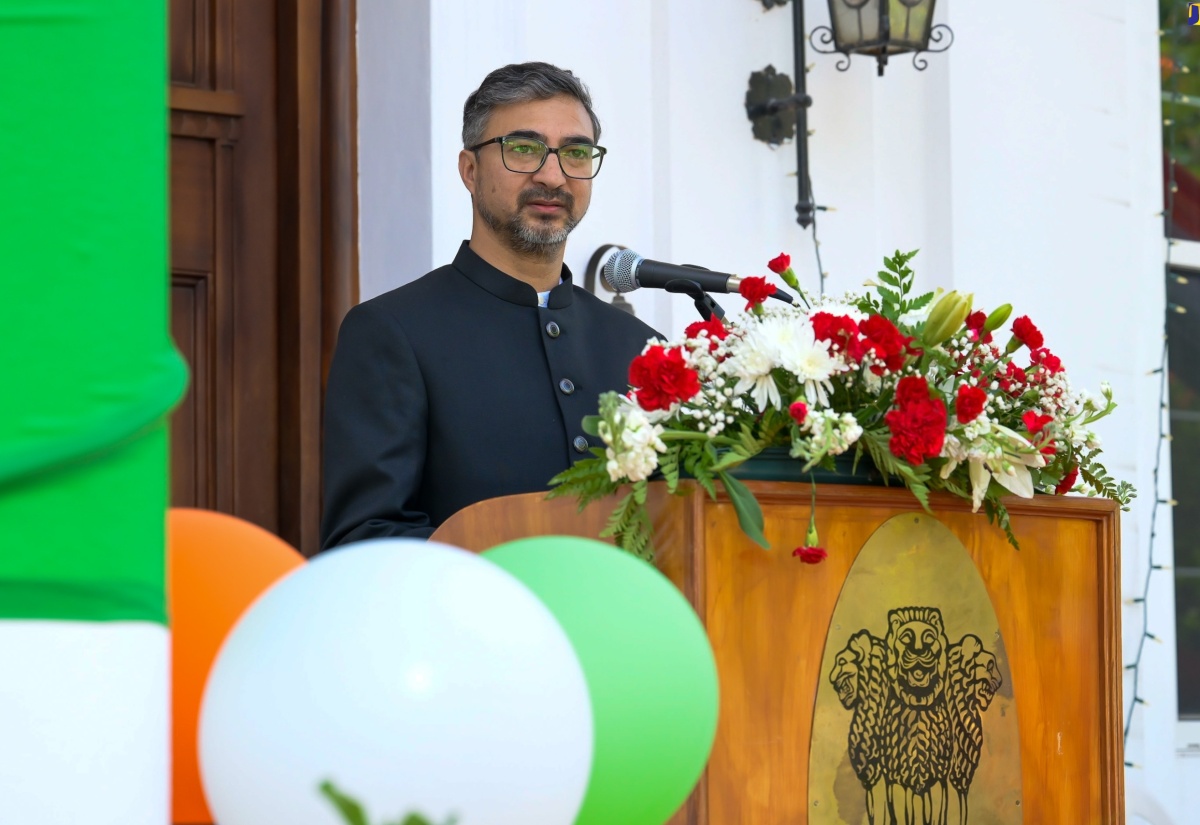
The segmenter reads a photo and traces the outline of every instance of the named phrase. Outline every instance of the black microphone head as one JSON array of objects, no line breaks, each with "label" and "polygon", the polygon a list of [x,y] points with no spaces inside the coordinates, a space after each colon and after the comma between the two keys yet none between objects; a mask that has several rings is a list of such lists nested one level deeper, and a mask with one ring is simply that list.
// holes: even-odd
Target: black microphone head
[{"label": "black microphone head", "polygon": [[604,265],[602,271],[604,279],[616,293],[626,293],[636,290],[640,286],[635,276],[636,270],[643,258],[631,249],[623,249],[618,251],[609,258]]}]

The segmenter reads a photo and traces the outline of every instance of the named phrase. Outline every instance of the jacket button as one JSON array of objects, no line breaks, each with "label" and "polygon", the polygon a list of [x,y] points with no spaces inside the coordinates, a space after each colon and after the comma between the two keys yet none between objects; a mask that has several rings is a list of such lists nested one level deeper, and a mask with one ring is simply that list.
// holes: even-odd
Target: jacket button
[{"label": "jacket button", "polygon": [[566,395],[572,394],[575,390],[575,386],[571,380],[564,378],[559,383],[559,388],[562,393]]},{"label": "jacket button", "polygon": [[573,441],[573,446],[576,452],[583,454],[588,452],[589,448],[589,444],[585,436],[580,435],[575,437]]},{"label": "jacket button", "polygon": [[546,324],[545,329],[549,337],[556,338],[561,334],[561,330],[558,324],[553,321],[551,321]]}]

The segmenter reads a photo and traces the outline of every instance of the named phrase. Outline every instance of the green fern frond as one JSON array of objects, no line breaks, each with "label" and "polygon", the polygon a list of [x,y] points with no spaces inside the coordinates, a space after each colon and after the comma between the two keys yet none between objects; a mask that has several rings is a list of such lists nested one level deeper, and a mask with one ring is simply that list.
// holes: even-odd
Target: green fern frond
[{"label": "green fern frond", "polygon": [[1016,550],[1020,550],[1019,544],[1011,528],[1010,517],[1006,507],[998,498],[984,498],[983,504],[989,523],[996,524],[1003,529],[1009,542]]}]

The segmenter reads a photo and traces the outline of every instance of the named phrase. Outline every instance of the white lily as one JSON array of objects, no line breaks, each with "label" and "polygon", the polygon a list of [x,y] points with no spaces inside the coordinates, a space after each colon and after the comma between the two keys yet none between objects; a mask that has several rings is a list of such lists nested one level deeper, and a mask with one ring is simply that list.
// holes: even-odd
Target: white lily
[{"label": "white lily", "polygon": [[968,448],[953,436],[947,436],[942,455],[948,459],[940,474],[943,479],[948,478],[960,462],[968,461],[972,488],[972,511],[978,511],[992,478],[1011,493],[1023,498],[1033,498],[1034,490],[1030,467],[1039,468],[1045,466],[1045,458],[1025,437],[1007,427],[989,422],[989,426]]}]

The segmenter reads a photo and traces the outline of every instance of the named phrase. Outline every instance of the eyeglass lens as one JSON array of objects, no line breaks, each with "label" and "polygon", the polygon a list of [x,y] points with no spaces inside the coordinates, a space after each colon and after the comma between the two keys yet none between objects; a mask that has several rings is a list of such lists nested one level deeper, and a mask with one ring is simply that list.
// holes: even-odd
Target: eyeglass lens
[{"label": "eyeglass lens", "polygon": [[[503,162],[510,171],[529,173],[536,171],[543,162],[549,150],[546,144],[536,139],[507,137],[501,143]],[[564,174],[570,177],[583,178],[591,178],[598,172],[602,155],[595,146],[588,144],[570,144],[557,150]]]}]

